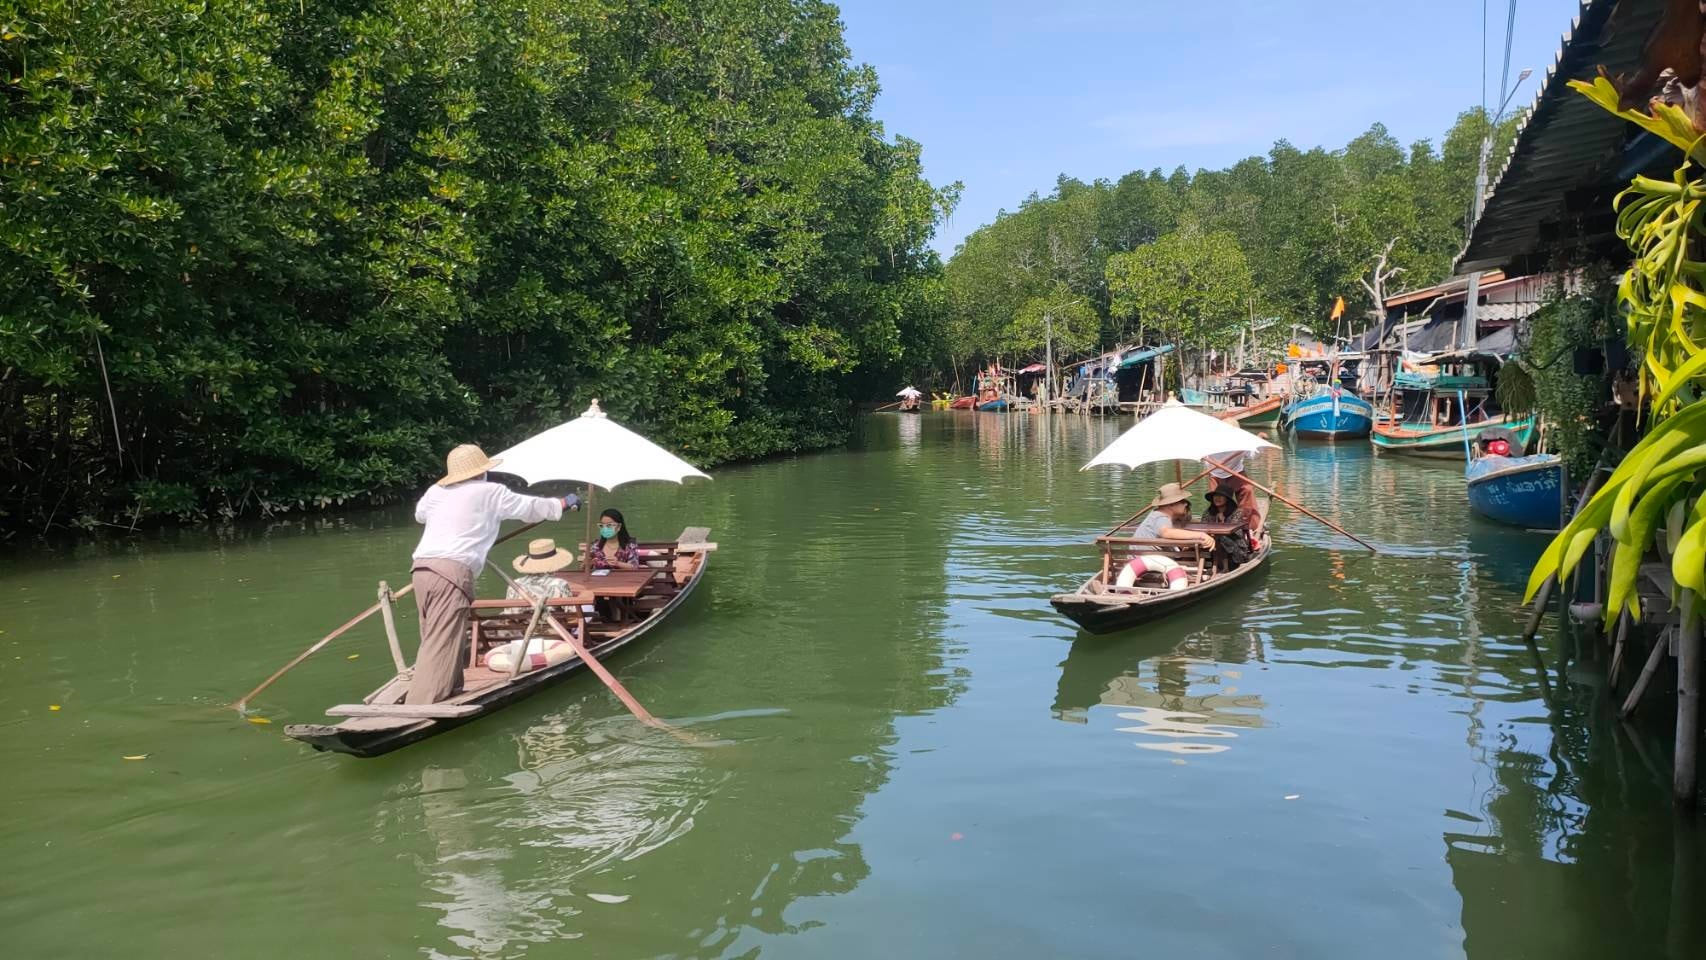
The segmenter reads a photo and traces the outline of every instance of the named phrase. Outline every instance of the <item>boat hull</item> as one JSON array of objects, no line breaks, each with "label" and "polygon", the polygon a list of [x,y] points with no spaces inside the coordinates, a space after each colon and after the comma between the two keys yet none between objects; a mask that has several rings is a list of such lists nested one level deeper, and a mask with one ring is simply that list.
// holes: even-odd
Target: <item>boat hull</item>
[{"label": "boat hull", "polygon": [[1009,406],[1009,402],[1005,399],[998,399],[978,404],[977,409],[981,411],[990,412],[1003,412],[1007,410]]},{"label": "boat hull", "polygon": [[973,408],[975,404],[975,398],[969,396],[957,398],[948,405],[950,409],[968,410]]},{"label": "boat hull", "polygon": [[1287,428],[1300,438],[1336,441],[1360,439],[1369,435],[1373,426],[1374,410],[1369,403],[1348,393],[1343,393],[1336,397],[1329,394],[1323,394],[1296,401],[1285,409],[1283,419]]},{"label": "boat hull", "polygon": [[1555,456],[1547,455],[1542,457],[1521,458],[1485,457],[1471,463],[1466,470],[1467,499],[1472,510],[1479,515],[1503,524],[1529,529],[1552,531],[1560,529],[1565,521],[1568,507],[1568,485],[1565,465]]},{"label": "boat hull", "polygon": [[1072,593],[1055,595],[1050,601],[1053,608],[1092,635],[1113,633],[1158,620],[1220,594],[1236,583],[1253,579],[1265,566],[1272,552],[1272,545],[1265,545],[1260,553],[1236,570],[1184,590],[1166,592],[1140,598],[1090,592],[1094,577]]},{"label": "boat hull", "polygon": [[1217,414],[1220,419],[1235,423],[1244,428],[1276,426],[1280,421],[1284,400],[1280,397],[1274,397],[1255,402],[1243,407],[1235,407]]},{"label": "boat hull", "polygon": [[[581,672],[587,666],[577,656],[560,663],[523,674],[519,678],[465,702],[481,707],[479,711],[465,716],[433,718],[381,727],[344,724],[293,724],[285,727],[286,735],[313,746],[316,750],[341,753],[364,758],[377,757],[479,719]],[[593,656],[602,661],[610,654],[639,640],[658,626],[691,595],[707,571],[710,557],[706,554],[696,573],[669,602],[636,628],[588,648]]]},{"label": "boat hull", "polygon": [[1468,425],[1433,428],[1406,427],[1402,424],[1382,424],[1374,429],[1370,438],[1377,452],[1429,458],[1462,461],[1466,458],[1466,435],[1470,446],[1489,428],[1502,428],[1516,435],[1520,442],[1525,445],[1529,443],[1536,429],[1536,420],[1531,416],[1512,421],[1502,416]]}]

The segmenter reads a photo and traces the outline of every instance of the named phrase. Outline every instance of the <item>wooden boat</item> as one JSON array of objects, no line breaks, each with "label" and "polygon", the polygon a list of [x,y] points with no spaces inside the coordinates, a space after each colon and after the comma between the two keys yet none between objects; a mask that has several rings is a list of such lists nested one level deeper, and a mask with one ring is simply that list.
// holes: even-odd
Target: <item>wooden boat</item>
[{"label": "wooden boat", "polygon": [[1566,467],[1556,455],[1543,454],[1529,457],[1483,456],[1472,461],[1466,466],[1467,496],[1471,509],[1488,519],[1522,528],[1551,531],[1559,530],[1566,521],[1569,507]]},{"label": "wooden boat", "polygon": [[1260,399],[1253,399],[1240,406],[1233,406],[1216,414],[1219,419],[1233,422],[1244,428],[1267,427],[1277,425],[1286,400],[1278,395]]},{"label": "wooden boat", "polygon": [[[404,668],[357,704],[333,706],[327,715],[347,718],[335,724],[290,724],[285,734],[319,749],[366,757],[378,756],[458,727],[530,696],[581,671],[586,663],[571,653],[563,661],[514,674],[477,665],[465,668],[464,691],[443,702],[429,705],[403,705],[412,671]],[[706,574],[710,549],[708,528],[688,528],[674,541],[639,544],[652,574],[627,591],[635,595],[611,605],[625,618],[619,621],[606,620],[601,613],[585,618],[580,607],[593,602],[595,594],[590,591],[570,599],[552,601],[548,613],[570,627],[580,626],[590,654],[599,659],[646,636],[684,603]],[[531,603],[512,600],[476,600],[470,623],[470,661],[480,665],[486,651],[520,637],[531,616]],[[567,574],[572,583],[600,581],[582,574]],[[535,635],[547,632],[542,625]]]},{"label": "wooden boat", "polygon": [[1532,439],[1536,426],[1536,419],[1531,415],[1512,420],[1501,414],[1464,425],[1437,425],[1398,421],[1376,425],[1372,432],[1371,440],[1377,452],[1462,461],[1467,457],[1466,448],[1476,442],[1489,429],[1504,429],[1515,435],[1523,446]]},{"label": "wooden boat", "polygon": [[966,410],[973,409],[976,402],[976,397],[969,395],[956,398],[949,403],[949,409]]},{"label": "wooden boat", "polygon": [[1282,415],[1282,425],[1300,438],[1333,441],[1360,439],[1369,435],[1374,422],[1374,407],[1350,390],[1335,388],[1295,400],[1285,406]]},{"label": "wooden boat", "polygon": [[[1264,531],[1259,550],[1248,562],[1230,570],[1217,572],[1210,567],[1206,550],[1195,546],[1179,546],[1179,541],[1147,540],[1116,536],[1099,537],[1096,542],[1103,548],[1103,568],[1072,592],[1051,596],[1051,606],[1088,632],[1099,634],[1111,633],[1152,621],[1212,597],[1240,581],[1247,581],[1264,567],[1272,551],[1271,540]],[[1139,553],[1153,553],[1164,550],[1187,571],[1187,586],[1182,589],[1170,589],[1152,574],[1141,577],[1133,587],[1117,586],[1117,572]]]}]

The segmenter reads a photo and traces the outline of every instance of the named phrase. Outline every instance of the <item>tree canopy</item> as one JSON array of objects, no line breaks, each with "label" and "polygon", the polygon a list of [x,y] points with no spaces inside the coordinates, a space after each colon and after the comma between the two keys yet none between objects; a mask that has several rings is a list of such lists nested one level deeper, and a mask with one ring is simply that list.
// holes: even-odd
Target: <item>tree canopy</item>
[{"label": "tree canopy", "polygon": [[819,0],[240,0],[134,0],[105,6],[43,0],[0,13],[0,429],[0,530],[175,516],[234,515],[397,496],[434,474],[448,446],[473,439],[495,448],[577,412],[596,396],[614,414],[701,464],[840,442],[855,398],[935,358],[948,321],[939,261],[926,244],[958,193],[923,179],[917,142],[887,136],[871,114],[876,75],[850,61],[835,7]]},{"label": "tree canopy", "polygon": [[[952,338],[949,362],[1025,353],[1007,332],[1038,297],[1075,296],[1098,313],[1100,332],[1095,347],[1130,341],[1137,333],[1223,347],[1232,345],[1251,310],[1292,323],[1320,326],[1336,297],[1345,297],[1354,327],[1366,322],[1374,306],[1359,282],[1390,243],[1397,285],[1420,287],[1444,279],[1464,237],[1480,143],[1488,128],[1487,114],[1476,108],[1462,114],[1437,147],[1424,139],[1406,149],[1379,123],[1338,150],[1300,149],[1282,139],[1263,157],[1251,157],[1220,170],[1135,171],[1115,180],[1082,181],[1062,175],[1049,196],[1035,196],[968,236],[945,267]],[[1520,118],[1510,118],[1496,134],[1493,157],[1503,157]]]}]

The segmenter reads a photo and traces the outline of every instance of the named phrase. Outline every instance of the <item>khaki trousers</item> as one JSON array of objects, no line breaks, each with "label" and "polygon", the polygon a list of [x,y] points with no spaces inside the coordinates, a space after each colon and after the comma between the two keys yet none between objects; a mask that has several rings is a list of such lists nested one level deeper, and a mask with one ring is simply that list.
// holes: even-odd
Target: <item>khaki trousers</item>
[{"label": "khaki trousers", "polygon": [[474,572],[462,564],[451,560],[427,559],[416,561],[412,571],[412,581],[420,615],[421,641],[410,686],[405,700],[406,704],[430,704],[443,702],[462,688],[465,651],[469,636],[468,617],[474,593]]}]

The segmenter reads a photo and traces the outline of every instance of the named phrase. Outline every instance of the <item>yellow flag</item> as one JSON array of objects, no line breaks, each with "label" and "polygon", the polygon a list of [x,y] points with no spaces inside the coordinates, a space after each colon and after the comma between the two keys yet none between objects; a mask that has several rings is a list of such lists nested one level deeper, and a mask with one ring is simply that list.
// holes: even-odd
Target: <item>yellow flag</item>
[{"label": "yellow flag", "polygon": [[1339,319],[1342,315],[1345,309],[1345,304],[1343,296],[1336,298],[1332,311],[1330,319],[1335,320]]}]

